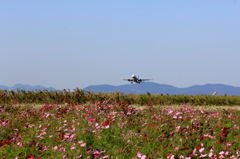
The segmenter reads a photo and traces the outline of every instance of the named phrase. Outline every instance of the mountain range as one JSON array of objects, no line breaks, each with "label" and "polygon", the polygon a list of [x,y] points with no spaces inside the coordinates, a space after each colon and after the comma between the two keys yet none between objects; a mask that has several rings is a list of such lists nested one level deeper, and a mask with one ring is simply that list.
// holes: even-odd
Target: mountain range
[{"label": "mountain range", "polygon": [[[154,83],[152,82],[143,82],[140,84],[128,84],[117,86],[102,84],[104,85],[92,85],[85,88],[82,90],[86,90],[96,92],[108,92],[106,93],[118,91],[125,93],[123,94],[144,94],[148,92],[152,94],[164,94],[175,95],[180,94],[193,95],[204,94],[209,95],[213,94],[213,92],[217,91],[217,95],[225,95],[223,94],[240,96],[240,87],[236,87],[228,85],[220,84],[215,84],[195,85],[190,87],[182,88],[175,87],[170,85]],[[45,89],[51,91],[58,90],[52,87],[46,87],[38,85],[37,86],[33,86],[20,84],[17,84],[12,87],[4,86],[5,85],[0,85],[0,89],[13,90],[15,91],[20,90],[32,90],[34,91],[39,90],[43,90]]]},{"label": "mountain range", "polygon": [[97,92],[114,92],[117,90],[126,94],[132,93],[133,94],[144,94],[148,92],[154,94],[164,94],[175,95],[180,94],[193,95],[204,94],[209,95],[213,94],[213,92],[217,91],[217,95],[225,95],[223,94],[231,95],[235,95],[240,96],[240,87],[236,87],[228,85],[220,84],[215,84],[195,85],[190,87],[184,88],[178,88],[170,85],[154,83],[152,82],[144,82],[140,84],[129,84],[117,86],[107,85],[94,85],[84,88],[84,90],[87,90]]},{"label": "mountain range", "polygon": [[22,90],[30,90],[34,91],[39,90],[43,90],[45,89],[51,91],[57,90],[55,88],[51,87],[46,88],[46,87],[38,85],[37,86],[33,86],[20,84],[17,84],[12,87],[4,86],[5,85],[0,85],[0,89],[2,90],[6,89],[7,90],[15,90],[13,91]]}]

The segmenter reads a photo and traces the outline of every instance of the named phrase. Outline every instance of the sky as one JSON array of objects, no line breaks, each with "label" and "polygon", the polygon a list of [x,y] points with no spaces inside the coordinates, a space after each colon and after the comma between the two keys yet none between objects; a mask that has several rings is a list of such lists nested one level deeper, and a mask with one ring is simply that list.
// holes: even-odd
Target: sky
[{"label": "sky", "polygon": [[121,0],[117,1],[109,0],[41,0],[37,1],[29,0],[0,0],[0,65],[1,71],[0,85],[11,86],[20,83],[34,86],[39,85],[61,89],[84,88],[88,86],[101,84],[116,85],[129,84],[122,78],[130,78],[134,73],[141,78],[150,78],[156,83],[170,85],[181,88],[197,85],[212,84],[225,84],[240,87],[240,0],[147,0]]}]

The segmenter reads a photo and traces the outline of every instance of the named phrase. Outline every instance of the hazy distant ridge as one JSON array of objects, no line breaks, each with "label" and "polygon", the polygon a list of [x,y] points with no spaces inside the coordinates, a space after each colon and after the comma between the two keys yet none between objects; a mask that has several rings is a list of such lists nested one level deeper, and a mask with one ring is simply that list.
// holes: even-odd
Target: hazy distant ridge
[{"label": "hazy distant ridge", "polygon": [[[155,94],[168,94],[172,95],[177,94],[183,94],[190,95],[205,94],[210,95],[215,91],[217,91],[217,95],[225,95],[223,94],[231,95],[235,95],[240,96],[240,87],[236,87],[228,85],[220,84],[215,84],[195,85],[190,87],[184,88],[178,88],[170,85],[154,83],[152,82],[144,82],[140,84],[127,84],[118,86],[108,85],[92,85],[85,88],[82,90],[87,90],[97,92],[114,92],[117,90],[122,92],[126,94],[132,93],[135,94],[140,94],[140,93],[144,94],[148,92]],[[5,85],[0,85],[0,89],[12,90],[17,91],[17,89],[22,90],[32,90],[34,91],[39,90],[43,90],[45,89],[51,91],[58,90],[52,87],[46,87],[38,85],[37,86],[33,86],[20,84],[17,84],[12,87],[4,86]]]},{"label": "hazy distant ridge", "polygon": [[56,90],[55,88],[51,87],[46,87],[38,85],[37,86],[33,86],[20,84],[17,84],[12,87],[4,86],[5,85],[0,85],[0,89],[12,90],[17,91],[17,89],[22,90],[32,90],[34,91],[39,90],[43,90],[45,89],[51,91]]},{"label": "hazy distant ridge", "polygon": [[195,85],[190,87],[184,88],[178,88],[170,85],[153,83],[154,82],[144,82],[140,84],[129,84],[117,86],[107,85],[94,85],[84,88],[84,90],[87,90],[97,92],[113,92],[117,90],[118,90],[126,94],[132,93],[135,94],[144,93],[148,92],[156,94],[167,94],[167,93],[171,95],[178,94],[185,94],[190,95],[205,94],[209,95],[213,93],[215,91],[217,91],[217,95],[225,95],[223,94],[231,95],[235,95],[240,96],[240,87],[234,87],[229,85],[219,84],[215,84]]}]

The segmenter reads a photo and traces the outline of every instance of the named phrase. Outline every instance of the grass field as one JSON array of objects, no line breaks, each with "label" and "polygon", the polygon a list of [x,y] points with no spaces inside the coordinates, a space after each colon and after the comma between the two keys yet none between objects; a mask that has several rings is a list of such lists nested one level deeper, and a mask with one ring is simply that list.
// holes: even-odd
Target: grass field
[{"label": "grass field", "polygon": [[116,101],[111,103],[108,101],[95,102],[97,103],[79,104],[14,104],[2,105],[0,109],[0,158],[30,159],[61,158],[116,158],[120,159],[125,158],[142,158],[140,159],[149,158],[184,158],[188,159],[193,158],[240,158],[240,113],[239,106],[193,106],[188,104],[184,105],[152,106],[128,105],[128,103]]},{"label": "grass field", "polygon": [[119,91],[108,93],[101,93],[103,92],[98,93],[87,91],[82,90],[77,88],[73,91],[69,91],[65,90],[61,91],[49,91],[45,90],[43,91],[39,90],[35,91],[28,91],[22,90],[14,91],[0,90],[0,105],[19,103],[23,104],[30,103],[37,103],[42,104],[49,103],[62,104],[66,103],[77,104],[84,104],[88,102],[93,103],[100,101],[107,100],[111,103],[115,101],[127,102],[136,105],[143,105],[141,106],[150,105],[179,105],[188,104],[202,106],[207,106],[205,105],[214,106],[225,106],[223,105],[231,106],[240,105],[240,96],[235,96],[221,95],[217,96],[207,95],[186,95],[182,94],[178,95],[158,94],[151,94],[148,92],[145,94],[140,94],[136,95],[132,94],[125,94]]},{"label": "grass field", "polygon": [[[240,106],[235,105],[235,106],[222,105],[214,106],[215,105],[208,106],[210,105],[201,106],[189,104],[184,104],[185,107],[186,106],[190,106],[196,109],[212,110],[216,110],[221,109],[219,110],[226,109],[231,109],[240,110]],[[22,104],[16,103],[18,104],[10,104],[15,107],[18,106],[24,107],[39,108],[45,105],[46,104],[38,104],[28,103]],[[166,108],[177,109],[179,107],[183,106],[183,105],[155,105],[150,107],[158,109],[162,108]],[[150,106],[146,106],[134,104],[130,104],[128,105],[137,109],[142,109],[147,108]],[[64,104],[58,104],[56,105],[65,106],[70,105],[67,103]]]}]

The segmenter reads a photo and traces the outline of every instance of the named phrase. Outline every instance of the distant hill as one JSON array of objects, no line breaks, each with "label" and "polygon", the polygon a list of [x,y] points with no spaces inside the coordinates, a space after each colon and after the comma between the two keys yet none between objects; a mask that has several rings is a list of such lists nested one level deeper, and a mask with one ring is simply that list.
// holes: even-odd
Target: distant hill
[{"label": "distant hill", "polygon": [[140,84],[129,84],[117,86],[107,85],[94,85],[84,88],[84,90],[87,90],[97,92],[114,92],[117,90],[122,92],[126,94],[132,93],[133,94],[144,94],[147,92],[154,94],[164,94],[175,95],[180,94],[193,95],[204,94],[211,95],[217,88],[217,95],[225,95],[223,94],[231,95],[235,95],[240,96],[240,87],[234,87],[229,85],[219,84],[215,84],[195,85],[190,87],[184,88],[178,88],[170,85],[154,83],[152,82],[144,82]]},{"label": "distant hill", "polygon": [[2,90],[4,89],[8,90],[12,90],[17,91],[17,89],[22,90],[30,90],[34,91],[39,90],[43,90],[45,89],[51,91],[57,90],[55,88],[51,87],[49,87],[47,88],[39,85],[35,86],[25,85],[21,84],[17,84],[12,87],[4,86],[5,85],[0,85],[0,89]]},{"label": "distant hill", "polygon": [[[192,95],[205,94],[210,95],[215,91],[217,90],[217,95],[225,95],[223,94],[240,96],[240,87],[236,87],[228,85],[220,84],[215,84],[195,85],[190,87],[182,88],[175,87],[170,85],[154,83],[152,82],[144,82],[140,84],[127,84],[118,86],[106,85],[92,85],[85,88],[82,90],[87,90],[97,92],[113,92],[117,91],[117,90],[126,94],[144,94],[148,92],[154,94],[165,94],[174,95],[181,94]],[[39,90],[43,90],[45,89],[51,91],[58,90],[52,87],[46,87],[38,85],[37,86],[33,86],[20,84],[17,84],[12,87],[4,86],[5,85],[0,85],[0,89],[12,90],[17,91],[17,89],[22,90],[32,90],[34,91]]]}]

